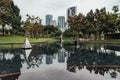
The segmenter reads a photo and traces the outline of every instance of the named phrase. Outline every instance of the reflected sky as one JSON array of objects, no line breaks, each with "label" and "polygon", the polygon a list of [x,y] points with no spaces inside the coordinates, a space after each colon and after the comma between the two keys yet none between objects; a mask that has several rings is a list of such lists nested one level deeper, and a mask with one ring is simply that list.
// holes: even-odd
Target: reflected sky
[{"label": "reflected sky", "polygon": [[18,49],[0,50],[0,80],[17,80],[15,79],[22,80],[119,80],[120,76],[120,51],[119,46],[112,45],[94,44],[89,44],[81,43],[79,44],[79,48],[75,47],[74,44],[62,44],[62,46],[56,43],[41,43],[43,44],[33,46],[33,49],[29,50]]}]

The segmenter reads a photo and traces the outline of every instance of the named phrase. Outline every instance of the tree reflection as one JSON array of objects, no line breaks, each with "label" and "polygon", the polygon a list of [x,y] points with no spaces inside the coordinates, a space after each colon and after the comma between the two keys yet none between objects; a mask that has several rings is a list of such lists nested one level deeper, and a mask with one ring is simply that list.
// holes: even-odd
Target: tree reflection
[{"label": "tree reflection", "polygon": [[[17,50],[12,50],[6,51],[2,50],[0,51],[1,53],[0,54],[4,54],[0,56],[4,57],[0,59],[0,75],[4,75],[4,77],[0,77],[1,80],[15,80],[19,78],[17,77],[19,77],[21,73],[20,69],[22,68],[22,64],[21,63],[22,61],[19,53],[21,53],[21,51]],[[15,75],[14,76],[9,74],[14,74],[15,73],[19,73]],[[8,56],[10,56],[10,55],[14,55],[10,58],[8,58]],[[4,55],[7,55],[8,53],[8,55],[7,57]]]},{"label": "tree reflection", "polygon": [[54,56],[54,54],[56,54],[60,48],[58,45],[49,43],[44,43],[42,44],[33,46],[32,52],[31,53],[28,58],[27,65],[28,63],[28,69],[31,68],[38,67],[44,62],[42,61],[44,56],[46,55],[46,64],[52,64],[52,60]]},{"label": "tree reflection", "polygon": [[18,79],[21,74],[22,73],[20,73],[13,75],[9,75],[2,77],[1,76],[1,80],[18,80]]},{"label": "tree reflection", "polygon": [[[90,73],[94,72],[95,74],[99,74],[104,76],[105,73],[109,74],[109,76],[110,74],[112,78],[116,78],[117,74],[117,72],[119,72],[120,71],[120,67],[115,67],[116,66],[120,66],[120,56],[116,56],[115,51],[112,51],[108,53],[107,52],[103,52],[103,51],[99,49],[100,48],[100,46],[98,47],[93,47],[93,49],[87,48],[86,47],[86,46],[81,45],[81,47],[80,48],[76,48],[74,47],[74,52],[73,50],[72,52],[68,49],[72,48],[73,48],[73,47],[69,46],[66,46],[69,51],[68,50],[69,55],[67,61],[67,70],[71,72],[76,72],[77,67],[80,70],[85,68],[86,66],[86,69],[90,71]],[[112,66],[114,67],[110,67],[111,66]],[[98,52],[98,48],[99,50]]]},{"label": "tree reflection", "polygon": [[94,72],[95,74],[99,74],[103,76],[105,75],[105,73],[110,75],[112,78],[116,78],[117,76],[117,72],[119,72],[120,68],[120,67],[114,67],[106,66],[108,67],[102,66],[103,67],[98,66],[94,67],[94,66],[89,67],[91,66],[87,66],[86,69],[90,71],[90,73]]},{"label": "tree reflection", "polygon": [[[115,52],[115,50],[111,50],[111,48],[114,49],[116,49],[115,48],[98,44],[94,44],[88,45],[90,44],[84,44],[80,43],[80,47],[78,48],[76,48],[74,44],[70,43],[71,44],[63,44],[62,46],[54,43],[43,43],[41,44],[40,44],[33,46],[33,48],[30,54],[26,57],[25,55],[25,51],[20,49],[6,50],[0,50],[0,75],[6,75],[5,77],[1,77],[0,79],[3,80],[15,80],[19,77],[21,73],[20,69],[22,68],[22,64],[27,64],[27,69],[38,67],[39,67],[44,63],[48,65],[50,65],[54,63],[53,59],[55,59],[59,62],[57,63],[67,63],[67,66],[66,68],[68,71],[76,73],[78,69],[79,70],[85,69],[87,70],[91,73],[98,74],[104,76],[105,74],[109,74],[112,78],[116,78],[118,73],[120,73],[120,67],[117,66],[120,66],[120,56],[117,56]],[[19,73],[17,74],[11,75],[7,75],[5,74],[10,74],[13,73]],[[24,58],[20,57],[23,56]],[[67,62],[66,61],[67,58]]]}]

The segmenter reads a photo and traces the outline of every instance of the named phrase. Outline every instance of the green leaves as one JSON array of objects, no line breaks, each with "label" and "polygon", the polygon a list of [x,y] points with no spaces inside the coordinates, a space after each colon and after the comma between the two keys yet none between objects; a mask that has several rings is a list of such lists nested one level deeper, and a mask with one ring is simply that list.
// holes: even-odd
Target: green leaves
[{"label": "green leaves", "polygon": [[42,31],[43,30],[43,26],[41,24],[41,19],[39,17],[31,16],[27,14],[26,17],[27,15],[27,19],[24,23],[24,29],[26,34],[25,35],[33,37],[37,37],[35,38],[39,37],[39,35]]},{"label": "green leaves", "polygon": [[110,34],[115,33],[120,31],[120,16],[119,18],[117,11],[118,13],[119,9],[118,6],[113,6],[113,9],[111,9],[115,12],[113,13],[107,12],[105,7],[104,7],[100,9],[96,9],[93,13],[93,10],[89,10],[91,11],[89,12],[88,13],[85,17],[81,12],[80,14],[73,17],[69,17],[68,22],[69,25],[71,29],[73,29],[77,31],[79,33],[77,34],[82,33],[83,39],[84,37],[84,36],[93,34],[95,39],[101,39],[101,35]]},{"label": "green leaves", "polygon": [[[3,24],[4,25],[8,24],[8,25],[11,25],[12,26],[13,31],[15,31],[15,32],[13,32],[15,34],[16,31],[16,35],[20,28],[20,25],[21,25],[21,16],[20,16],[20,9],[17,7],[17,5],[15,5],[13,1],[10,0],[11,1],[5,2],[5,0],[2,0],[0,1],[0,21],[1,23],[0,24]],[[3,35],[4,35],[4,32],[3,32]],[[4,28],[3,28],[4,29]],[[3,30],[4,31],[4,30]]]}]

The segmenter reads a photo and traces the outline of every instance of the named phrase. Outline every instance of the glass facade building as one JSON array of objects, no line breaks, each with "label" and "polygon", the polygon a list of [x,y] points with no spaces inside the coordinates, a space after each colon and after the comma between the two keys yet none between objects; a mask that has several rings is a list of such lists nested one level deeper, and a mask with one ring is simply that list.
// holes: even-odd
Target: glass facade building
[{"label": "glass facade building", "polygon": [[69,17],[77,15],[77,8],[78,7],[74,6],[67,9],[67,17]]},{"label": "glass facade building", "polygon": [[58,27],[62,32],[64,30],[65,26],[65,17],[63,16],[59,16],[58,19]]},{"label": "glass facade building", "polygon": [[50,25],[53,20],[53,16],[51,15],[46,15],[46,25]]}]

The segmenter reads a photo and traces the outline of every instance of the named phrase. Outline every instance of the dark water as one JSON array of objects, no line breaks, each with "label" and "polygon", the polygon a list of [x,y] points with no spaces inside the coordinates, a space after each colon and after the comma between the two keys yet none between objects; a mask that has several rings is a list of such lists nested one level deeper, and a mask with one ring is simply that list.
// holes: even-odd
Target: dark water
[{"label": "dark water", "polygon": [[34,45],[32,50],[14,49],[4,50],[0,50],[0,80],[120,80],[120,46],[112,45],[94,44],[90,44],[80,43],[78,47],[76,47],[72,44],[64,44],[62,45],[54,43],[51,44],[47,43],[43,43],[45,44],[40,44],[35,46]]}]

